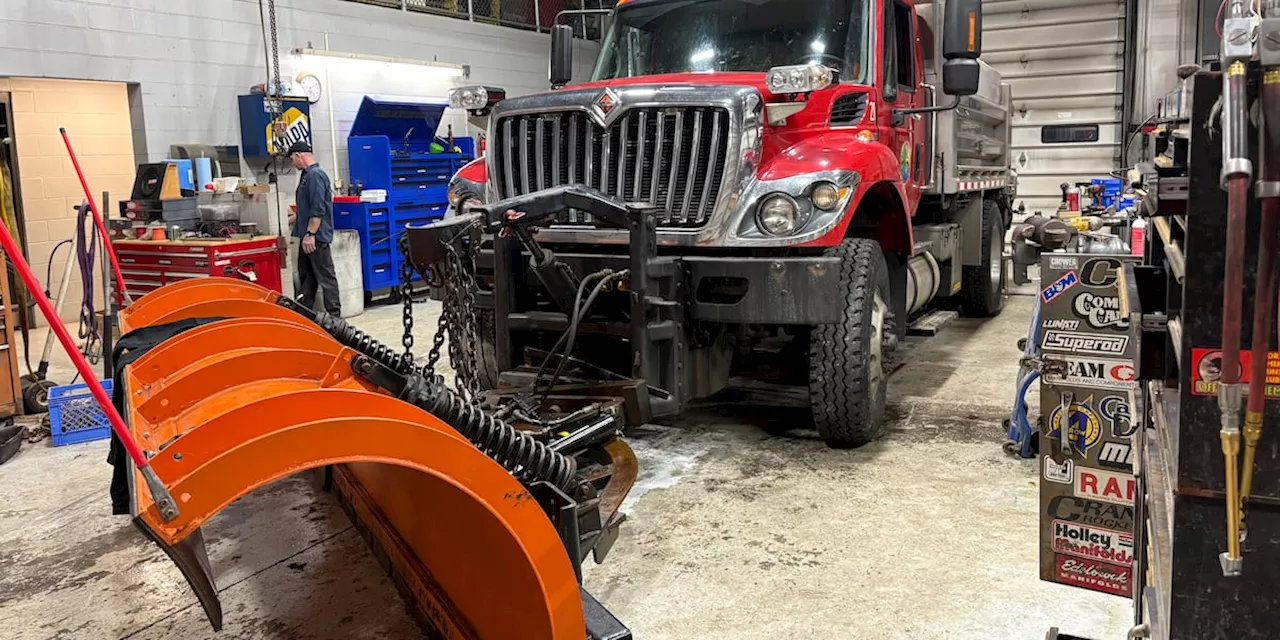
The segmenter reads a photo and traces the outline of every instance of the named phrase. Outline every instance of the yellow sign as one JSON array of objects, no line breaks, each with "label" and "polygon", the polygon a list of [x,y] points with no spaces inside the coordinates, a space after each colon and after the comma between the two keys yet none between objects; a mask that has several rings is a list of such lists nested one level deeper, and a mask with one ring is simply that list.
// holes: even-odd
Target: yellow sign
[{"label": "yellow sign", "polygon": [[265,134],[268,153],[273,155],[286,152],[293,143],[300,141],[309,141],[311,136],[309,117],[296,107],[288,107],[278,119],[267,124]]}]

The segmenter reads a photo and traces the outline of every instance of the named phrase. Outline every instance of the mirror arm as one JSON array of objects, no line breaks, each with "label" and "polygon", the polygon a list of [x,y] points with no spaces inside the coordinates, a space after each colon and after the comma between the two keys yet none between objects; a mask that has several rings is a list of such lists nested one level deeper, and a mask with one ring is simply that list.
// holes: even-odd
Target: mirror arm
[{"label": "mirror arm", "polygon": [[929,113],[938,113],[953,110],[959,106],[961,98],[960,96],[955,96],[950,105],[937,105],[929,107],[913,108],[897,109],[893,110],[895,114],[907,115]]}]

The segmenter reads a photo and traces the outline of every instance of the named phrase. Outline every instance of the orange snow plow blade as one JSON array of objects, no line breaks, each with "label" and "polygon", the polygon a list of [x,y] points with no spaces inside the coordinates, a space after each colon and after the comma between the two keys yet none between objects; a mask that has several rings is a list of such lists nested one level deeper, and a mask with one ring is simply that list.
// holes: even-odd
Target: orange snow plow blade
[{"label": "orange snow plow blade", "polygon": [[[173,559],[193,587],[216,630],[223,619],[200,528],[220,510],[256,488],[307,469],[329,468],[339,496],[374,548],[390,566],[421,622],[442,638],[587,638],[598,603],[579,588],[577,546],[567,544],[563,521],[554,523],[539,492],[546,487],[523,482],[449,423],[371,381],[372,359],[342,344],[275,294],[249,283],[215,278],[174,284],[147,295],[120,315],[121,333],[198,318],[215,319],[161,341],[124,370],[125,416],[132,432],[180,508],[179,518],[164,522],[136,472],[133,484],[135,524]],[[634,457],[623,442],[613,439],[606,448],[627,470],[595,479],[606,494],[634,480]],[[573,541],[578,540],[578,517],[573,517]],[[592,484],[577,489],[592,494]],[[620,521],[612,511],[604,519]]]}]

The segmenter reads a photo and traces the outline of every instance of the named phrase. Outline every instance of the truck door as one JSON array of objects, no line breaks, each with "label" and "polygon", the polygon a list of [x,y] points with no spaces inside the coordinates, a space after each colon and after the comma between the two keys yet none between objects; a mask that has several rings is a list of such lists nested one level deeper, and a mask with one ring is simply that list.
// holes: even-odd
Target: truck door
[{"label": "truck door", "polygon": [[900,173],[899,178],[903,182],[907,199],[907,210],[914,213],[920,197],[926,150],[925,121],[920,114],[907,115],[899,120],[893,116],[893,110],[925,106],[926,95],[920,85],[922,81],[917,31],[913,5],[903,0],[883,0],[884,23],[881,40],[882,75],[881,83],[886,109],[882,117],[889,125],[889,130],[881,133],[888,147],[898,155]]}]

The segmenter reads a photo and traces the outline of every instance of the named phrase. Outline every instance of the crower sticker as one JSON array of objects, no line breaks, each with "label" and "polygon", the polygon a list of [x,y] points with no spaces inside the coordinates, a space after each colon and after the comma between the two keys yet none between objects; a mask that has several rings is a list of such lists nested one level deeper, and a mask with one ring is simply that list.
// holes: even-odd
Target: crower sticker
[{"label": "crower sticker", "polygon": [[1109,389],[1130,389],[1136,387],[1136,375],[1133,364],[1125,361],[1072,357],[1065,360],[1066,368],[1065,373],[1045,373],[1046,382],[1072,386]]},{"label": "crower sticker", "polygon": [[1113,565],[1092,560],[1064,555],[1055,555],[1055,579],[1059,582],[1092,590],[1128,597],[1132,595],[1132,568],[1128,566]]},{"label": "crower sticker", "polygon": [[1067,485],[1073,484],[1074,476],[1074,462],[1070,459],[1064,459],[1062,463],[1057,462],[1050,456],[1046,455],[1042,457],[1043,463],[1043,476],[1046,481]]},{"label": "crower sticker", "polygon": [[1050,256],[1049,261],[1049,268],[1057,270],[1072,269],[1076,269],[1078,266],[1077,258],[1073,257],[1062,257]]},{"label": "crower sticker", "polygon": [[1086,291],[1079,294],[1073,302],[1073,312],[1078,316],[1084,319],[1092,328],[1099,329],[1111,328],[1124,329],[1129,328],[1129,318],[1122,314],[1119,296],[1101,296]]},{"label": "crower sticker", "polygon": [[1050,415],[1050,436],[1055,442],[1060,439],[1062,425],[1065,420],[1068,424],[1067,435],[1072,448],[1083,454],[1087,454],[1089,449],[1097,444],[1102,435],[1102,422],[1100,416],[1093,406],[1093,398],[1089,397],[1083,401],[1070,403],[1070,417],[1064,416],[1064,409],[1062,405],[1057,405]]},{"label": "crower sticker", "polygon": [[1075,271],[1069,271],[1061,276],[1055,281],[1047,286],[1041,294],[1043,304],[1051,302],[1076,285],[1079,281],[1078,277]]},{"label": "crower sticker", "polygon": [[1136,478],[1130,473],[1119,473],[1100,469],[1078,468],[1076,474],[1074,488],[1075,496],[1128,506],[1133,505],[1136,491]]},{"label": "crower sticker", "polygon": [[1047,350],[1052,350],[1091,355],[1112,356],[1117,356],[1125,354],[1129,339],[1127,335],[1112,335],[1058,331],[1047,331],[1042,341],[1042,347]]},{"label": "crower sticker", "polygon": [[[1192,394],[1197,395],[1216,395],[1222,372],[1222,357],[1220,349],[1194,348],[1192,352]],[[1265,389],[1265,394],[1268,399],[1280,399],[1280,353],[1272,352],[1267,354]],[[1243,349],[1240,353],[1240,382],[1246,386],[1251,377],[1252,352]]]},{"label": "crower sticker", "polygon": [[1047,512],[1051,518],[1119,530],[1132,530],[1134,522],[1134,507],[1063,495],[1054,497],[1049,501]]},{"label": "crower sticker", "polygon": [[1133,561],[1133,537],[1131,533],[1100,528],[1055,519],[1052,523],[1052,549],[1056,552],[1079,556],[1121,565],[1130,565]]}]

